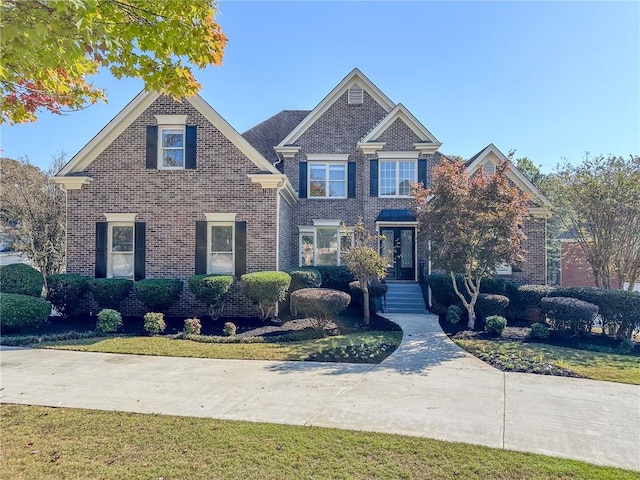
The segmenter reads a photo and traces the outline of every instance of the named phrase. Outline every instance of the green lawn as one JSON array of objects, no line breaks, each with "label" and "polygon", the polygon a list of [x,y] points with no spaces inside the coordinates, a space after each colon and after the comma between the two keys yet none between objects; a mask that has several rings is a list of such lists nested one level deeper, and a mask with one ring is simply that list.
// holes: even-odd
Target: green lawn
[{"label": "green lawn", "polygon": [[93,338],[77,340],[69,340],[36,344],[41,348],[48,348],[96,352],[189,357],[228,359],[293,360],[304,360],[311,355],[325,348],[336,345],[367,344],[386,342],[396,346],[400,344],[402,337],[402,331],[373,331],[371,332],[350,334],[297,342],[273,343],[204,343],[188,340],[181,340],[162,336],[146,337],[119,336],[103,338]]},{"label": "green lawn", "polygon": [[471,340],[453,339],[456,343],[466,350],[472,353],[480,351],[486,352],[495,351],[505,354],[521,355],[543,360],[566,369],[570,369],[583,376],[592,379],[640,385],[640,358],[636,356],[596,352],[571,348],[560,347],[539,343],[524,343],[512,341],[492,340]]},{"label": "green lawn", "polygon": [[586,479],[637,480],[638,473],[618,469],[598,467],[577,461],[420,438],[321,428],[215,420],[210,419],[11,405],[2,405],[0,409],[2,464],[1,477],[14,480],[49,479],[241,479],[245,480],[294,479],[498,479],[510,480],[533,479]]}]

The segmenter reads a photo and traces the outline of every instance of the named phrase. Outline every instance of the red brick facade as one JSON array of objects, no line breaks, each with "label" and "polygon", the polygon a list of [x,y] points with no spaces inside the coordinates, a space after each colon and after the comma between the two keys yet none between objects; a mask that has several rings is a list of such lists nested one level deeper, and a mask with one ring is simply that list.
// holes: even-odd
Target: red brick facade
[{"label": "red brick facade", "polygon": [[569,241],[561,241],[561,287],[595,287],[596,285],[592,270],[586,260],[583,250],[577,242]]}]

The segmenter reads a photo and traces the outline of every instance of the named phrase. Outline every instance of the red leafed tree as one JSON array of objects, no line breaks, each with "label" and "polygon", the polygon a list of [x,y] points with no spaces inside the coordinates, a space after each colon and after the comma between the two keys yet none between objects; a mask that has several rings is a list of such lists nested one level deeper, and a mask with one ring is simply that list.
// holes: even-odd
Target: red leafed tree
[{"label": "red leafed tree", "polygon": [[[436,268],[449,272],[455,292],[467,310],[469,319],[468,328],[475,328],[475,307],[482,279],[488,276],[501,264],[512,264],[524,261],[525,255],[522,244],[526,238],[521,228],[528,210],[529,197],[510,182],[506,174],[508,162],[499,165],[494,175],[489,175],[481,168],[471,177],[462,163],[444,161],[435,167],[431,188],[425,189],[419,184],[414,185],[414,207],[419,223],[420,232],[430,241],[432,259]],[[464,289],[460,292],[455,277],[456,273],[464,277]]]}]

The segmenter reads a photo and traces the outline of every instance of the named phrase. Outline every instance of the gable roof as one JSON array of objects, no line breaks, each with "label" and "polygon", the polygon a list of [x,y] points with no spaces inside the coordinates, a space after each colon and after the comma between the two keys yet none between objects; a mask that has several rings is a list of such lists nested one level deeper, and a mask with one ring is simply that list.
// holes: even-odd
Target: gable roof
[{"label": "gable roof", "polygon": [[[56,177],[71,176],[83,171],[130,125],[161,95],[157,92],[142,91],[121,111],[87,144],[57,173]],[[195,108],[217,129],[230,141],[250,160],[262,171],[278,174],[281,173],[246,140],[200,96],[195,96],[184,98]]]},{"label": "gable roof", "polygon": [[473,156],[465,163],[468,173],[471,175],[488,160],[491,155],[497,157],[500,162],[506,161],[508,165],[507,175],[517,186],[540,200],[544,206],[550,206],[551,204],[547,198],[501,151],[492,143]]},{"label": "gable roof", "polygon": [[310,112],[309,110],[283,110],[243,133],[242,136],[272,164],[279,161],[279,159],[274,149],[274,147],[304,119]]},{"label": "gable roof", "polygon": [[388,97],[365,76],[358,68],[354,68],[303,120],[283,139],[278,143],[278,147],[294,144],[297,140],[322,114],[326,112],[333,103],[346,91],[355,84],[359,85],[366,92],[387,112],[391,111],[395,105]]},{"label": "gable roof", "polygon": [[416,118],[403,104],[399,103],[377,124],[360,142],[365,142],[374,141],[380,137],[384,132],[388,128],[398,119],[404,122],[419,138],[423,142],[432,143],[440,146],[441,144]]}]

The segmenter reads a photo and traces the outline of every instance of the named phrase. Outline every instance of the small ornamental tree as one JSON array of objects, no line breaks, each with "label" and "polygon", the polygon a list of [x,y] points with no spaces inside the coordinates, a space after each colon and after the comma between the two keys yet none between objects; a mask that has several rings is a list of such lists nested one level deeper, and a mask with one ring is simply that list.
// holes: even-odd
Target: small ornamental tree
[{"label": "small ornamental tree", "polygon": [[[347,266],[348,270],[356,277],[363,295],[363,323],[368,324],[370,320],[369,285],[374,280],[380,280],[385,277],[386,273],[387,265],[386,259],[380,254],[378,245],[379,241],[382,237],[368,232],[365,227],[362,217],[360,217],[353,229],[352,244],[342,248],[342,263]],[[344,237],[348,237],[350,232],[348,228],[343,225]]]},{"label": "small ornamental tree", "polygon": [[[524,261],[525,255],[522,246],[525,236],[522,230],[522,225],[528,209],[528,196],[511,184],[506,175],[508,161],[497,166],[495,175],[489,175],[482,168],[470,176],[464,164],[444,161],[434,168],[432,188],[426,189],[420,184],[413,185],[414,207],[421,232],[431,243],[431,255],[436,267],[447,271],[451,278],[454,290],[468,312],[468,328],[473,329],[476,321],[475,306],[480,290],[481,281],[500,265],[506,263],[512,264]],[[464,287],[461,291],[455,279],[456,272],[462,274]]]}]

